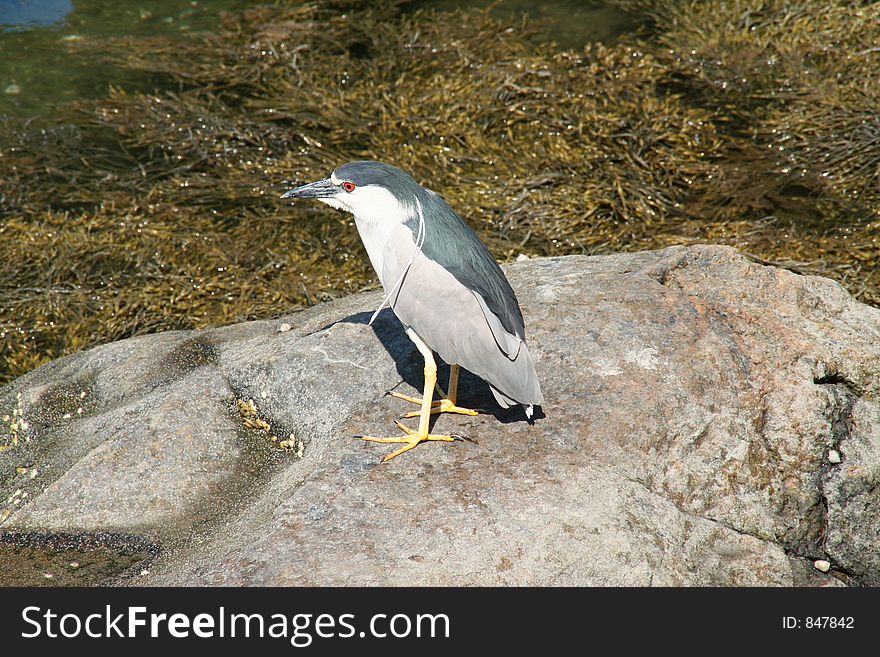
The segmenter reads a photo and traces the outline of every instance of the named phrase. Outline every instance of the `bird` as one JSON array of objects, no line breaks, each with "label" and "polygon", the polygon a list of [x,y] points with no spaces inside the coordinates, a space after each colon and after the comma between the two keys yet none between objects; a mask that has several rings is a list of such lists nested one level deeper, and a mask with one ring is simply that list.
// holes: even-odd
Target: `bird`
[{"label": "bird", "polygon": [[[439,194],[420,185],[410,174],[391,164],[368,159],[339,165],[328,178],[293,188],[283,194],[282,199],[315,199],[332,207],[352,214],[367,255],[386,295],[370,320],[370,324],[387,303],[424,359],[424,385],[422,399],[392,392],[395,397],[420,405],[420,410],[402,417],[419,417],[418,429],[412,430],[399,420],[395,422],[404,435],[392,437],[358,436],[366,441],[403,445],[383,458],[385,463],[426,441],[454,441],[462,436],[430,433],[430,415],[441,413],[478,414],[475,410],[457,406],[459,371],[462,367],[486,381],[501,408],[522,405],[529,423],[533,421],[534,407],[545,403],[532,358],[527,346],[523,316],[516,295],[502,270],[482,240]],[[445,393],[438,385],[434,351],[450,366],[449,382]],[[433,401],[435,386],[441,398]]]}]

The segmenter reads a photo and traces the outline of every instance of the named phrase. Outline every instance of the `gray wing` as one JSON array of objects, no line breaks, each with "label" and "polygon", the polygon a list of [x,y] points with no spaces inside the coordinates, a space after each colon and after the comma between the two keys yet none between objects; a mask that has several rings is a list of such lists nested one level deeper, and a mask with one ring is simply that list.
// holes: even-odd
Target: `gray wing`
[{"label": "gray wing", "polygon": [[[544,403],[532,358],[525,343],[525,328],[522,314],[514,292],[503,272],[483,242],[440,196],[433,192],[419,188],[418,193],[425,220],[425,238],[423,246],[402,286],[412,292],[398,294],[392,307],[404,323],[413,328],[447,363],[457,363],[488,382],[496,399],[505,408],[518,402],[527,405]],[[407,224],[415,237],[420,219],[416,215]]]},{"label": "gray wing", "polygon": [[[422,200],[426,232],[422,253],[428,258],[436,262],[476,295],[484,308],[488,308],[489,312],[507,333],[525,340],[525,330],[523,317],[514,292],[500,267],[485,245],[476,234],[455,212],[442,197],[426,189]],[[418,217],[411,220],[410,229],[418,230]],[[498,346],[502,346],[503,336],[495,336],[501,339]],[[487,321],[492,322],[487,313]]]},{"label": "gray wing", "polygon": [[401,286],[400,293],[392,298],[392,308],[406,327],[410,328],[448,363],[457,363],[489,383],[496,398],[504,408],[516,403],[541,405],[543,399],[532,359],[524,340],[507,331],[479,294],[468,288],[436,262],[421,254],[415,258]]}]

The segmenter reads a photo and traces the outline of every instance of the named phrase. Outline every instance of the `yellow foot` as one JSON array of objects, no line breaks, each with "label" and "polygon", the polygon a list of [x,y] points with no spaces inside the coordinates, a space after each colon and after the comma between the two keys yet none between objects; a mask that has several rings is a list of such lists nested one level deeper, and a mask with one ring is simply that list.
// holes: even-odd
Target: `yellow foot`
[{"label": "yellow foot", "polygon": [[450,435],[442,435],[426,433],[422,435],[418,432],[407,427],[400,422],[396,422],[397,426],[408,435],[397,437],[381,438],[369,436],[358,436],[363,440],[381,443],[404,443],[404,446],[389,454],[384,457],[382,462],[386,462],[413,448],[421,442],[426,441],[438,441],[451,442],[460,438],[458,436]]},{"label": "yellow foot", "polygon": [[[459,407],[453,403],[448,399],[444,399],[432,403],[430,414],[447,413],[454,413],[473,416],[479,415],[477,411],[472,409]],[[394,392],[389,393],[395,397],[415,404],[422,405],[421,399]],[[420,411],[408,412],[401,417],[405,418],[418,417],[421,413]]]}]

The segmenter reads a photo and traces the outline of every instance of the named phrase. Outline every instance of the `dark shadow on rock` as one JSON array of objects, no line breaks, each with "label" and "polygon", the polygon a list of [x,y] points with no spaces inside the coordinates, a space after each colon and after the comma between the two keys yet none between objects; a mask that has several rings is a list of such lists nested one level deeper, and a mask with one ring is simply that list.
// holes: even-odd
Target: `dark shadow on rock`
[{"label": "dark shadow on rock", "polygon": [[[402,324],[390,308],[386,308],[379,313],[372,325],[373,332],[394,361],[402,381],[421,392],[424,385],[423,360],[417,348],[406,333]],[[501,408],[496,401],[488,384],[477,376],[462,367],[459,378],[459,392],[457,401],[461,406],[476,409],[482,414],[492,415],[499,421],[506,424],[526,420],[523,408],[519,405],[506,409]],[[449,377],[450,366],[437,356],[438,368],[438,378],[441,388],[446,389]],[[362,312],[342,319],[334,323],[369,324],[372,312]],[[544,418],[543,412],[537,407],[533,420]]]}]

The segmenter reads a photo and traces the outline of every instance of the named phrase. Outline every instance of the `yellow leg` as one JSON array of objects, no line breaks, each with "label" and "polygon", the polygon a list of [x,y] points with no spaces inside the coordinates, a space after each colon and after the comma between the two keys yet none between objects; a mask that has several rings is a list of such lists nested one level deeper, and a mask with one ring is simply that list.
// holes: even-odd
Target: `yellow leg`
[{"label": "yellow leg", "polygon": [[407,331],[425,358],[424,376],[425,380],[423,399],[418,401],[421,405],[418,430],[410,429],[398,421],[397,425],[406,435],[398,437],[380,438],[369,436],[360,436],[363,440],[381,443],[404,443],[402,447],[387,455],[383,459],[384,463],[413,448],[421,442],[428,441],[439,441],[452,442],[458,438],[452,435],[429,434],[430,417],[432,413],[432,401],[434,388],[437,382],[437,371],[431,350],[416,334]]},{"label": "yellow leg", "polygon": [[[479,413],[473,409],[458,407],[456,403],[460,366],[456,364],[451,366],[449,380],[449,392],[447,396],[443,392],[437,385],[437,390],[443,398],[431,404],[430,414],[448,413],[452,413],[475,416]],[[424,400],[394,392],[390,395],[400,399],[421,405]],[[405,413],[404,418],[416,417],[421,415],[421,411]]]}]

